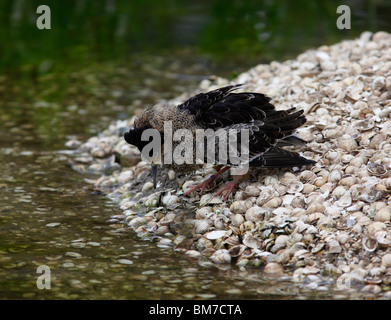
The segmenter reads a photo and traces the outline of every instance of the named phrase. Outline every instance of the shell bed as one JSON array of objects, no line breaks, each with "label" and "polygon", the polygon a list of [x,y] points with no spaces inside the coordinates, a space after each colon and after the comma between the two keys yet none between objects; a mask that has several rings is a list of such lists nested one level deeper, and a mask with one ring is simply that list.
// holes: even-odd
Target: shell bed
[{"label": "shell bed", "polygon": [[[306,51],[293,60],[258,65],[240,75],[233,81],[215,77],[201,82],[198,90],[164,103],[178,105],[196,93],[208,91],[230,84],[244,83],[244,90],[268,94],[277,109],[301,108],[309,121],[299,130],[299,136],[309,143],[298,150],[302,156],[315,160],[318,164],[306,169],[264,169],[252,171],[248,180],[241,183],[236,193],[225,202],[213,195],[214,188],[201,196],[197,193],[182,197],[188,187],[205,179],[215,170],[210,166],[186,175],[167,170],[160,170],[158,189],[152,189],[150,164],[140,160],[139,150],[124,141],[123,134],[132,124],[133,118],[127,121],[117,121],[98,136],[91,138],[80,146],[71,161],[75,169],[101,173],[101,177],[91,183],[122,207],[127,228],[131,227],[142,237],[156,240],[160,246],[171,246],[191,258],[221,264],[234,264],[241,268],[261,266],[266,273],[278,275],[289,273],[294,280],[302,281],[330,274],[335,280],[348,279],[362,290],[390,298],[391,274],[391,68],[391,35],[385,32],[372,33],[364,32],[359,38]],[[227,176],[223,176],[216,184],[224,183]],[[68,141],[67,145],[72,146],[74,142]]]}]

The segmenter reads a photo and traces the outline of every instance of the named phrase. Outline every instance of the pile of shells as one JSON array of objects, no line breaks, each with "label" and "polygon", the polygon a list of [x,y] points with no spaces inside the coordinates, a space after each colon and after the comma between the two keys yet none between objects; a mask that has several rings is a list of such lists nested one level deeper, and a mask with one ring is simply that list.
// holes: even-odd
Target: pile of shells
[{"label": "pile of shells", "polygon": [[[309,143],[299,151],[303,156],[317,161],[316,166],[289,170],[251,170],[251,177],[240,184],[237,192],[225,203],[210,190],[201,196],[195,191],[188,197],[182,196],[189,186],[208,177],[215,170],[209,166],[184,177],[172,171],[161,170],[158,190],[152,188],[149,164],[140,160],[139,152],[123,140],[122,135],[134,120],[116,122],[99,136],[92,138],[80,146],[78,156],[72,160],[75,169],[103,173],[94,185],[117,201],[124,212],[126,222],[143,237],[156,239],[159,246],[171,246],[194,259],[209,260],[217,264],[234,264],[240,266],[262,266],[265,273],[278,275],[293,269],[293,280],[312,282],[311,287],[317,287],[322,275],[334,275],[336,285],[342,288],[359,287],[365,292],[391,298],[391,160],[391,35],[385,32],[371,33],[366,31],[357,39],[304,52],[294,60],[259,65],[240,75],[232,83],[245,83],[244,90],[266,93],[279,110],[293,106],[304,110],[309,122],[299,130],[299,136]],[[212,90],[229,83],[226,79],[215,78],[202,81],[200,91]],[[178,104],[195,93],[189,93],[165,103]]]}]

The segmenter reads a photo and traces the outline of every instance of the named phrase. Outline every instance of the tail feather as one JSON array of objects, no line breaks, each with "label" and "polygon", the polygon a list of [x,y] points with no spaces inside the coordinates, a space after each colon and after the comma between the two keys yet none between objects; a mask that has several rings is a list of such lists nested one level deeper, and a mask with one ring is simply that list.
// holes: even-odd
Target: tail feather
[{"label": "tail feather", "polygon": [[312,165],[316,163],[315,161],[305,158],[301,156],[297,153],[282,149],[278,147],[274,147],[258,158],[251,161],[250,166],[253,167],[279,168],[288,167],[292,167],[308,165]]},{"label": "tail feather", "polygon": [[295,135],[290,135],[278,141],[277,146],[277,147],[290,146],[295,146],[300,147],[305,146],[307,142],[304,140],[300,138]]}]

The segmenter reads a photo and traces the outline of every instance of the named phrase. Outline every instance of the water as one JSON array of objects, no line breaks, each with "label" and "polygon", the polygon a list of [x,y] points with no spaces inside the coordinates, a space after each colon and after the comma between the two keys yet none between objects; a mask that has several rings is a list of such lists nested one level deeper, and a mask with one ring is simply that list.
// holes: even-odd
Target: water
[{"label": "water", "polygon": [[[208,299],[287,298],[300,295],[303,290],[299,285],[293,291],[289,281],[282,279],[266,279],[258,269],[250,270],[217,266],[205,261],[200,264],[169,248],[158,248],[155,243],[140,239],[122,222],[121,211],[111,202],[94,189],[90,181],[97,177],[90,174],[75,172],[69,167],[64,143],[65,137],[73,136],[84,141],[97,130],[104,128],[114,117],[127,117],[130,111],[117,105],[108,111],[96,111],[92,102],[98,97],[92,96],[84,101],[86,106],[72,105],[56,115],[57,104],[6,102],[8,112],[2,114],[3,126],[0,132],[3,143],[0,152],[0,161],[2,168],[0,179],[0,298],[5,299]],[[41,274],[36,272],[39,266],[49,266],[51,273],[51,290],[39,290],[36,282]],[[148,92],[155,97],[165,97],[167,92],[161,93],[151,85]],[[41,117],[48,123],[43,128],[36,125],[36,117]],[[171,77],[182,66],[178,65],[167,70]],[[148,71],[136,79],[146,80],[152,78]],[[186,86],[195,86],[199,81],[190,77]],[[172,85],[180,79],[187,78],[178,73],[177,78],[171,79]],[[120,259],[133,261],[130,265],[119,263]],[[172,97],[180,93],[172,90]],[[108,98],[105,103],[114,104]],[[132,100],[141,99],[132,95]],[[179,86],[178,91],[185,90]]]},{"label": "water", "polygon": [[[247,299],[336,298],[353,298],[354,292],[337,292],[327,280],[314,290],[301,283],[293,283],[288,278],[270,279],[259,270],[217,266],[204,261],[198,263],[169,248],[158,248],[155,243],[140,239],[122,223],[121,212],[115,205],[94,189],[90,182],[96,176],[73,171],[68,164],[64,143],[72,137],[83,141],[105,129],[112,120],[131,117],[134,108],[154,103],[160,99],[168,99],[195,88],[199,81],[213,74],[230,77],[260,62],[294,56],[307,48],[348,38],[370,28],[374,30],[390,26],[382,17],[390,8],[369,2],[368,9],[358,0],[353,10],[354,28],[344,33],[335,29],[335,6],[325,8],[282,1],[279,5],[269,2],[246,2],[206,1],[180,6],[178,1],[165,0],[165,6],[157,8],[152,1],[145,1],[145,8],[137,2],[93,1],[69,1],[66,7],[53,3],[53,29],[44,33],[34,28],[35,10],[40,1],[2,1],[0,37],[1,53],[0,95],[0,299]],[[47,265],[51,271],[51,290],[37,289],[37,266]],[[294,24],[299,16],[307,19],[304,25]],[[130,260],[132,264],[123,264],[121,259]],[[144,18],[136,18],[144,11]]]}]

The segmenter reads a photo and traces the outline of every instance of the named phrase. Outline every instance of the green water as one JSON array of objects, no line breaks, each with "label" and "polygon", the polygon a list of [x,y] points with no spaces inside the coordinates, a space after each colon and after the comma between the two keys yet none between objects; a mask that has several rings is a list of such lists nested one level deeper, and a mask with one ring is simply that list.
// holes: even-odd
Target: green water
[{"label": "green water", "polygon": [[[355,37],[365,30],[390,30],[389,18],[391,7],[386,1],[351,1],[352,30],[338,30],[335,26],[337,1],[169,1],[90,1],[50,1],[52,29],[39,31],[36,27],[36,8],[43,2],[32,0],[2,0],[0,4],[0,291],[0,299],[223,299],[326,298],[335,297],[332,286],[325,280],[320,290],[313,291],[298,283],[293,284],[287,279],[268,279],[257,269],[225,268],[191,260],[169,248],[160,248],[153,243],[139,239],[122,223],[121,210],[95,190],[89,180],[97,177],[73,171],[68,164],[64,143],[72,137],[83,141],[103,130],[113,121],[130,117],[134,106],[149,105],[161,99],[168,99],[195,88],[201,80],[213,74],[230,78],[258,63],[291,58],[306,49]],[[51,269],[51,290],[37,289],[37,268],[45,264]],[[351,293],[338,293],[340,299],[355,296]],[[119,259],[131,260],[133,264],[120,264]]]}]

